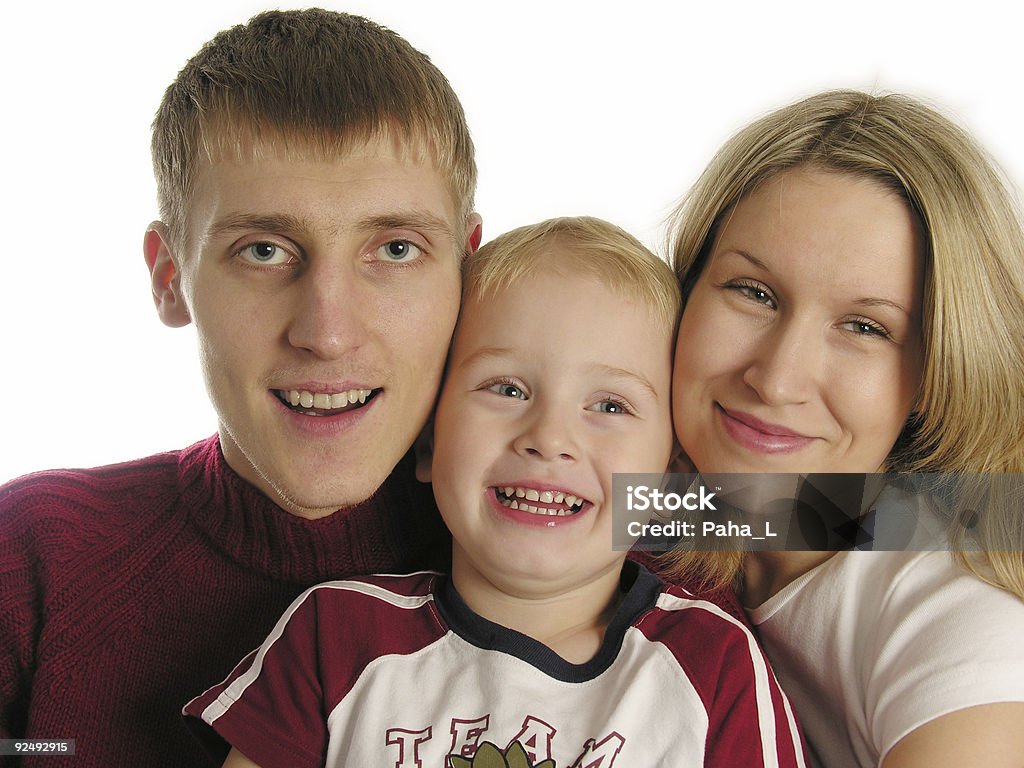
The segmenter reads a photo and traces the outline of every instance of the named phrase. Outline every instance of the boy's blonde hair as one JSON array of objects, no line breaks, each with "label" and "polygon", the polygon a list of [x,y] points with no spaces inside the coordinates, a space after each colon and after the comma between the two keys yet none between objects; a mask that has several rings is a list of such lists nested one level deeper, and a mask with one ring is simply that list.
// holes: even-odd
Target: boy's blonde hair
[{"label": "boy's blonde hair", "polygon": [[187,224],[196,171],[202,160],[257,157],[264,151],[292,157],[333,158],[364,141],[386,137],[406,152],[430,158],[447,179],[458,214],[466,218],[472,210],[477,173],[473,145],[460,103],[443,74],[422,54],[396,33],[361,17],[318,9],[262,12],[247,23],[220,32],[187,63],[165,93],[153,123],[152,150],[160,213],[174,240],[180,242]]},{"label": "boy's blonde hair", "polygon": [[[919,221],[925,236],[925,275],[922,318],[924,361],[921,390],[902,434],[888,457],[887,472],[1024,473],[1020,432],[1024,417],[1024,242],[1020,214],[1000,172],[969,134],[932,108],[901,94],[874,96],[856,91],[823,92],[775,111],[747,126],[724,144],[673,215],[669,228],[671,259],[685,296],[701,273],[722,221],[742,198],[765,181],[788,169],[807,167],[872,179],[902,197]],[[1024,597],[1024,560],[1021,550],[1024,515],[1016,505],[995,503],[975,533],[990,553],[979,562],[965,562],[977,574]],[[712,582],[728,581],[737,573],[741,553],[724,553],[716,565],[696,553],[685,567],[712,574]]]},{"label": "boy's blonde hair", "polygon": [[[463,267],[463,298],[481,299],[507,288],[541,268],[562,267],[570,274],[585,274],[599,279],[611,289],[648,305],[656,317],[674,330],[681,304],[681,292],[671,268],[626,231],[606,221],[592,217],[565,217],[552,219],[512,230],[496,238],[465,259]],[[553,246],[561,246],[556,260],[550,253]]]}]

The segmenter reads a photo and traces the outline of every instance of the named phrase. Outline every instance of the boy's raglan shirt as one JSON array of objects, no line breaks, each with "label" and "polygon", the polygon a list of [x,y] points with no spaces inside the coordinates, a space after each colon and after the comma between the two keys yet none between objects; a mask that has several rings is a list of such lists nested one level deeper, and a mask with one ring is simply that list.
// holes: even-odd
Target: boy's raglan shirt
[{"label": "boy's raglan shirt", "polygon": [[310,589],[292,604],[263,645],[241,662],[227,679],[194,700],[184,709],[191,726],[213,747],[225,739],[264,768],[303,766],[471,766],[475,751],[524,752],[531,766],[547,768],[665,766],[803,766],[802,749],[791,710],[749,628],[716,605],[664,584],[640,566],[627,562],[623,578],[632,581],[597,655],[586,664],[570,664],[535,640],[481,618],[467,607],[444,575],[425,573],[331,582]]}]

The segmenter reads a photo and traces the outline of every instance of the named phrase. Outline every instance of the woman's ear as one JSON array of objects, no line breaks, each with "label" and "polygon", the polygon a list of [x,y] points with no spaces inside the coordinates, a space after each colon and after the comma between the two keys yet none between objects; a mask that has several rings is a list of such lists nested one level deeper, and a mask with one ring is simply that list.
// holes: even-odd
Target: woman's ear
[{"label": "woman's ear", "polygon": [[413,447],[416,463],[415,476],[420,482],[427,483],[431,482],[432,476],[433,442],[433,420],[429,419],[414,443]]}]

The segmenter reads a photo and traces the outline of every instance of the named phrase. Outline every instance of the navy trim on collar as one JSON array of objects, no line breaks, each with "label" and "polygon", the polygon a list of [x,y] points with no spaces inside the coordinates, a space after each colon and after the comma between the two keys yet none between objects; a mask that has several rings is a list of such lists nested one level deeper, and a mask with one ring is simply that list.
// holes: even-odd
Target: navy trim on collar
[{"label": "navy trim on collar", "polygon": [[457,592],[449,576],[439,581],[435,594],[435,603],[441,615],[452,631],[471,644],[481,649],[502,652],[523,660],[553,678],[570,683],[581,683],[593,679],[608,669],[618,655],[626,630],[633,625],[642,614],[653,608],[664,587],[664,583],[640,564],[628,560],[623,565],[621,587],[625,594],[605,633],[601,647],[593,658],[581,665],[568,662],[542,643],[515,630],[504,627],[480,616],[472,611]]}]

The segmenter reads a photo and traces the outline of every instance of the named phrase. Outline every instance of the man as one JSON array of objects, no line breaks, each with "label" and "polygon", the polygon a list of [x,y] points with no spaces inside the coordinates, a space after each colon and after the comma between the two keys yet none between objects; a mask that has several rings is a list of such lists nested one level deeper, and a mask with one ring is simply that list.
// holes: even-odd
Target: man
[{"label": "man", "polygon": [[166,93],[154,123],[153,150],[162,218],[147,229],[143,247],[158,314],[171,327],[195,322],[207,386],[219,418],[218,435],[184,450],[98,470],[44,472],[0,489],[0,738],[75,739],[75,767],[205,764],[177,714],[188,699],[229,673],[232,662],[259,643],[286,605],[306,587],[327,578],[432,565],[444,556],[445,536],[425,486],[417,487],[405,456],[433,404],[458,307],[460,258],[480,242],[480,218],[471,211],[476,175],[472,145],[460,105],[440,71],[396,34],[355,16],[312,10],[267,13],[217,35],[188,63]]}]

